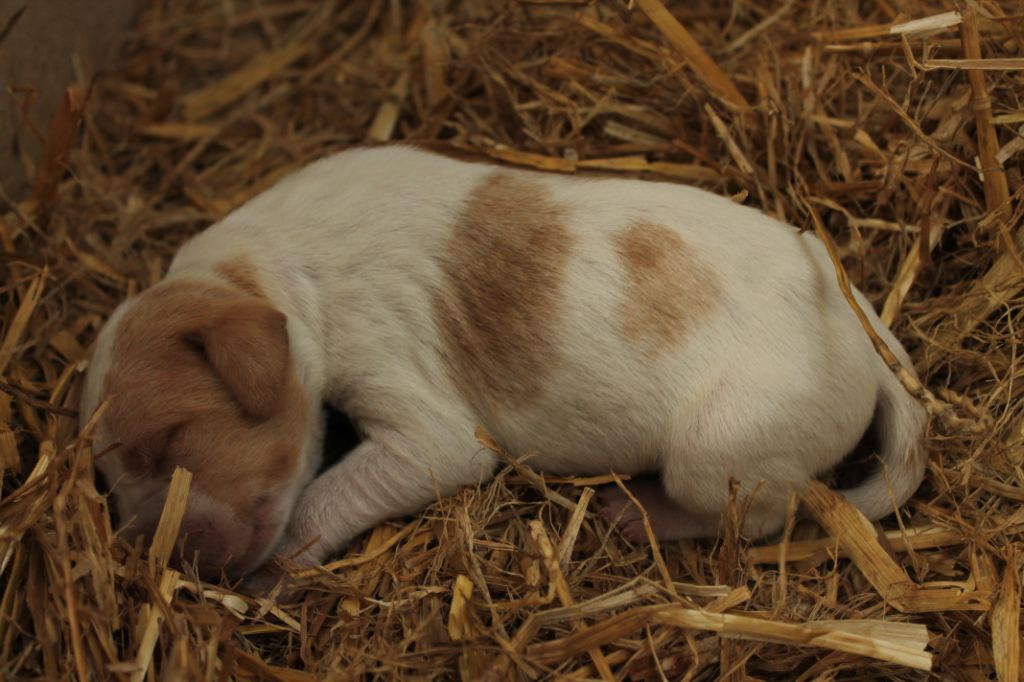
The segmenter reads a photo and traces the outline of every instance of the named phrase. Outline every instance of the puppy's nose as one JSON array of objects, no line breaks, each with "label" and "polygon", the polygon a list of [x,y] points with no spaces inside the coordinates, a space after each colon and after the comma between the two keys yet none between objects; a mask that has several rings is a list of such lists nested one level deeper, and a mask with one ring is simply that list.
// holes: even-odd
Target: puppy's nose
[{"label": "puppy's nose", "polygon": [[230,544],[221,527],[212,517],[189,518],[187,515],[182,524],[180,536],[184,539],[182,557],[185,562],[190,564],[194,561],[199,577],[204,580],[218,579],[232,557]]}]

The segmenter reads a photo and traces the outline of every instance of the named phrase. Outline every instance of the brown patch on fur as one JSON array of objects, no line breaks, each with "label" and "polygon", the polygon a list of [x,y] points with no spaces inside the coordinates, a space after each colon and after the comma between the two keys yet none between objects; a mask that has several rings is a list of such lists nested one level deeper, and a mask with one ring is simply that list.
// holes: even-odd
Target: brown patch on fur
[{"label": "brown patch on fur", "polygon": [[237,258],[227,261],[222,261],[214,266],[215,271],[228,282],[250,295],[262,298],[267,298],[259,281],[257,268],[245,258]]},{"label": "brown patch on fur", "polygon": [[721,295],[716,273],[699,260],[692,248],[674,231],[661,224],[638,220],[613,238],[615,249],[627,274],[626,299],[619,308],[619,323],[625,337],[644,346],[648,355],[654,356],[676,345],[696,320],[711,313]]},{"label": "brown patch on fur", "polygon": [[458,391],[481,407],[502,407],[523,404],[538,394],[558,358],[555,335],[563,299],[564,273],[570,257],[572,240],[566,226],[566,208],[555,203],[541,184],[509,173],[495,172],[474,188],[454,226],[443,267],[444,285],[433,300],[434,316],[443,344],[443,355]]},{"label": "brown patch on fur", "polygon": [[170,474],[177,465],[194,472],[193,486],[244,514],[261,494],[288,480],[299,468],[310,405],[292,367],[283,315],[262,299],[250,296],[228,286],[186,281],[171,281],[144,292],[116,327],[103,394],[111,403],[101,425],[109,438],[121,444],[120,455],[127,471],[138,477],[157,478]]}]

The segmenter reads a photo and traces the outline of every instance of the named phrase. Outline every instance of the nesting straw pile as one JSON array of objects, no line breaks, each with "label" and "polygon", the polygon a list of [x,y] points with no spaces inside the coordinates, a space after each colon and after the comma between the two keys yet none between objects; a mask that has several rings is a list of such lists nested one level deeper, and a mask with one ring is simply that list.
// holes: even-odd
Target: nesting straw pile
[{"label": "nesting straw pile", "polygon": [[[5,471],[0,516],[0,678],[337,680],[359,676],[484,679],[925,679],[929,668],[952,680],[1019,679],[1020,560],[1024,554],[1024,445],[1022,155],[1024,148],[1024,25],[1020,3],[985,0],[952,6],[942,0],[633,1],[584,1],[153,0],[123,45],[119,66],[93,83],[74,83],[54,121],[25,120],[46,141],[43,156],[23,160],[37,180],[30,197],[2,196],[0,231],[0,465]],[[347,143],[438,138],[508,163],[562,172],[601,172],[700,185],[832,238],[837,258],[911,351],[924,385],[903,379],[931,411],[929,479],[901,516],[874,528],[819,484],[796,500],[815,521],[793,521],[779,544],[757,546],[738,535],[743,498],[724,516],[718,541],[633,547],[593,513],[594,480],[545,480],[514,456],[496,481],[372,530],[329,568],[310,577],[303,601],[287,607],[166,568],[178,508],[172,500],[154,548],[129,545],[113,533],[104,497],[96,491],[88,437],[78,437],[76,410],[81,372],[97,327],[119,301],[159,280],[178,244],[289,172]],[[175,491],[187,492],[188,475],[175,478]]]}]

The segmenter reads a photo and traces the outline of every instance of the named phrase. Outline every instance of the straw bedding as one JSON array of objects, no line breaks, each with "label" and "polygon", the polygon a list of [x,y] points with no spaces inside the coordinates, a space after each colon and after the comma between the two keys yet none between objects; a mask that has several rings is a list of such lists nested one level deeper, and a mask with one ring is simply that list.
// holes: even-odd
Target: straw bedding
[{"label": "straw bedding", "polygon": [[[1024,381],[1018,330],[1023,323],[1021,160],[1024,147],[1024,26],[1019,3],[982,0],[953,7],[938,0],[788,0],[770,3],[648,0],[456,2],[235,0],[150,3],[122,47],[118,67],[92,83],[76,83],[53,121],[26,120],[46,142],[42,157],[22,159],[37,180],[30,197],[3,196],[0,230],[0,465],[5,470],[0,515],[0,674],[3,678],[226,679],[302,680],[377,677],[492,679],[614,678],[619,679],[1020,679],[1020,558],[1024,551]],[[609,480],[544,480],[515,455],[495,481],[369,532],[329,568],[309,575],[303,601],[287,607],[165,567],[189,474],[180,471],[154,547],[130,546],[113,532],[104,497],[96,490],[87,435],[79,438],[75,414],[81,372],[98,325],[121,299],[159,280],[178,244],[296,167],[351,142],[440,139],[508,163],[562,172],[616,173],[697,184],[832,238],[837,259],[910,349],[924,385],[903,379],[931,410],[929,479],[901,514],[874,528],[819,484],[795,499],[814,520],[793,521],[777,544],[751,544],[737,533],[746,500],[737,496],[716,541],[633,547],[593,514],[593,488]]]}]

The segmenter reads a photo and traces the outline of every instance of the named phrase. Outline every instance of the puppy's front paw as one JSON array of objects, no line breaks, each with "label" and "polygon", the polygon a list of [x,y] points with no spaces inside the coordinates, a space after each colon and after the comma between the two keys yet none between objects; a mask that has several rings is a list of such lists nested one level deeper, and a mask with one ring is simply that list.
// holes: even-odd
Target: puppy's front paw
[{"label": "puppy's front paw", "polygon": [[299,571],[321,565],[325,556],[317,543],[310,547],[295,546],[285,539],[274,553],[274,556],[285,559],[286,568],[272,558],[244,579],[242,584],[244,588],[253,593],[273,598],[281,602],[292,601],[301,592],[303,579],[295,574]]},{"label": "puppy's front paw", "polygon": [[[271,561],[246,577],[241,584],[243,588],[254,595],[267,598],[282,603],[287,603],[295,601],[299,594],[304,591],[303,584],[304,580],[275,562]],[[303,566],[295,567],[300,570]]]},{"label": "puppy's front paw", "polygon": [[267,564],[244,578],[242,582],[242,587],[246,590],[255,594],[264,595],[270,595],[279,583],[286,582],[288,578],[287,574],[278,569],[275,564]]}]

